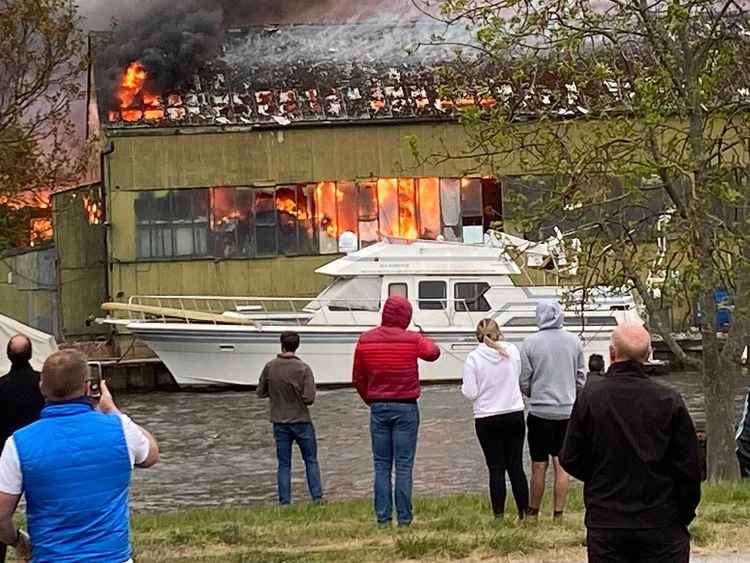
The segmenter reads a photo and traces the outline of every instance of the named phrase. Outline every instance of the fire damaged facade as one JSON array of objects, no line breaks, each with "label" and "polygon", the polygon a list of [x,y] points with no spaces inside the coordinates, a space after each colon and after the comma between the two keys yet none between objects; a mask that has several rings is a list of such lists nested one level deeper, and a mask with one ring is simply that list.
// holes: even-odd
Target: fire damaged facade
[{"label": "fire damaged facade", "polygon": [[[29,304],[26,317],[55,319],[56,334],[64,339],[89,338],[106,329],[93,323],[103,301],[124,301],[136,295],[214,296],[313,296],[328,282],[313,271],[338,256],[343,235],[362,249],[385,236],[481,242],[487,229],[508,219],[504,202],[521,193],[530,201],[539,186],[555,181],[549,176],[522,177],[521,163],[505,158],[501,165],[464,157],[468,141],[458,115],[466,107],[490,111],[495,104],[511,103],[530,118],[539,104],[565,117],[586,116],[587,95],[572,84],[558,84],[558,89],[514,93],[496,74],[481,72],[475,87],[446,91],[440,69],[453,52],[411,52],[407,49],[425,33],[407,25],[300,25],[221,31],[221,47],[210,55],[182,57],[181,45],[158,44],[128,33],[93,36],[88,95],[88,136],[98,148],[85,184],[51,194],[56,268],[48,287],[54,312],[39,313]],[[564,217],[553,217],[550,224],[520,235],[543,241],[556,225],[565,228]],[[628,96],[627,85],[607,82],[598,90],[616,102]],[[453,155],[459,158],[420,159],[415,155],[414,142],[422,155]],[[0,284],[0,301],[19,301]]]},{"label": "fire damaged facade", "polygon": [[[107,286],[111,298],[121,300],[144,294],[201,295],[313,295],[326,281],[312,272],[338,254],[340,236],[353,232],[360,248],[378,241],[382,236],[472,241],[481,241],[488,225],[503,218],[500,182],[478,167],[467,175],[467,163],[448,160],[436,166],[417,162],[409,139],[417,139],[422,150],[459,152],[467,143],[454,111],[463,105],[488,103],[479,91],[458,100],[442,99],[432,61],[399,60],[402,55],[375,53],[350,61],[351,54],[320,48],[313,37],[332,27],[298,26],[289,29],[267,28],[231,33],[222,55],[179,83],[159,91],[160,81],[149,79],[149,66],[137,59],[119,67],[119,72],[93,65],[91,116],[103,133],[102,180],[106,220]],[[368,33],[367,26],[342,26],[341,33]],[[312,59],[296,60],[291,53],[304,54],[309,46]]]},{"label": "fire damaged facade", "polygon": [[[80,186],[52,192],[55,268],[48,288],[53,311],[36,312],[30,305],[19,320],[54,319],[55,335],[64,339],[90,338],[106,330],[93,322],[103,301],[124,301],[136,295],[223,296],[309,296],[317,294],[328,280],[313,271],[338,256],[342,235],[362,248],[386,236],[480,242],[489,226],[502,221],[505,194],[529,191],[517,168],[490,169],[486,163],[464,158],[423,160],[415,157],[414,141],[422,154],[462,154],[468,142],[457,115],[465,107],[489,108],[502,101],[503,89],[478,86],[449,98],[443,93],[439,68],[452,54],[405,54],[405,47],[419,35],[412,26],[346,25],[267,27],[222,32],[222,48],[210,58],[161,61],[162,51],[131,37],[126,59],[108,56],[107,36],[94,35],[88,89],[88,137],[98,149]],[[571,93],[555,101],[575,113],[580,100]],[[0,299],[16,300],[16,286],[0,289]]]}]

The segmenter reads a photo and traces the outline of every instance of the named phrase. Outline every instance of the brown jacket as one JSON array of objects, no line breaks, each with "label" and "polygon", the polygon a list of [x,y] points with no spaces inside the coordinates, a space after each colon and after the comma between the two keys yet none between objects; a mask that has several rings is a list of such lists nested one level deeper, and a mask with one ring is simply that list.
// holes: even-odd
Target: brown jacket
[{"label": "brown jacket", "polygon": [[266,365],[261,374],[257,389],[257,395],[261,398],[270,398],[270,418],[272,423],[302,423],[311,422],[308,406],[314,403],[316,389],[313,374],[311,369],[308,365],[292,354],[280,354]]}]

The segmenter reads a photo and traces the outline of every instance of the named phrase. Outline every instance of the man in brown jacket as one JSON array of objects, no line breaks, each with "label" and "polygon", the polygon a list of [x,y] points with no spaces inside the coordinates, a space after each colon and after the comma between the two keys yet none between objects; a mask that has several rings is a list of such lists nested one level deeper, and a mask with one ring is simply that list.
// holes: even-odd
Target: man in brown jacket
[{"label": "man in brown jacket", "polygon": [[296,442],[301,452],[305,464],[308,489],[314,502],[322,502],[322,488],[319,465],[317,459],[317,446],[315,432],[308,408],[314,402],[316,390],[312,369],[295,355],[300,342],[299,335],[295,332],[283,332],[280,337],[282,353],[264,367],[257,388],[257,395],[261,398],[270,398],[270,415],[276,444],[278,465],[277,480],[279,503],[285,505],[291,503],[291,466],[292,444]]}]

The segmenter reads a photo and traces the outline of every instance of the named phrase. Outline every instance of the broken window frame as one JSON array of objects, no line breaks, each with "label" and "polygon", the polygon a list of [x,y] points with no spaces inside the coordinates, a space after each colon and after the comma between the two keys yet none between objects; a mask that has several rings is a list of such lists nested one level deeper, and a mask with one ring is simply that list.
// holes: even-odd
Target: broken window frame
[{"label": "broken window frame", "polygon": [[[296,184],[289,184],[287,185],[279,185],[275,187],[275,197],[274,202],[276,210],[277,248],[277,252],[279,256],[296,256],[300,254],[300,229],[299,220],[297,215],[299,208],[299,192]],[[279,195],[282,190],[287,191],[291,191],[293,198],[292,203],[294,212],[286,211],[279,207]],[[288,239],[282,236],[282,217],[286,215],[293,218],[294,226],[294,231],[293,236]],[[284,248],[286,242],[291,240],[293,237],[293,248],[289,249]]]},{"label": "broken window frame", "polygon": [[[254,216],[255,238],[255,253],[258,258],[274,257],[279,255],[278,226],[278,211],[276,205],[276,187],[257,187],[253,189],[254,195]],[[267,194],[271,196],[271,209],[263,216],[263,221],[259,220],[258,211],[259,205],[259,196],[262,194]],[[273,242],[273,252],[265,252],[265,248],[262,248],[261,241],[261,233],[273,232],[273,236],[269,237],[268,242]]]},{"label": "broken window frame", "polygon": [[[381,240],[385,236],[419,238],[425,235],[422,205],[428,189],[431,193],[431,211],[438,214],[437,220],[430,221],[434,226],[439,225],[440,233],[429,233],[436,238],[450,229],[454,234],[453,239],[443,236],[448,240],[462,240],[462,230],[465,225],[487,228],[485,217],[476,215],[476,209],[464,211],[461,201],[461,181],[474,181],[481,187],[478,195],[484,205],[484,178],[402,177],[375,177],[367,179],[252,186],[218,186],[207,188],[184,188],[143,192],[136,198],[165,198],[160,207],[150,202],[140,211],[138,199],[134,201],[135,210],[136,256],[139,260],[159,260],[200,258],[239,259],[262,257],[337,254],[341,230],[354,230],[360,249]],[[219,251],[216,240],[217,203],[216,190],[226,190],[231,196],[231,205],[223,210],[222,217],[235,217],[238,224],[232,230],[232,252]],[[297,211],[296,244],[286,245],[280,231],[283,213],[277,200],[280,190],[292,190]],[[325,207],[335,220],[335,237],[322,238],[327,230],[319,224],[322,213],[317,188],[325,184]],[[272,195],[273,214],[262,214],[259,223],[257,204],[260,191]],[[189,223],[192,233],[192,250],[178,255],[179,234]],[[189,191],[192,221],[186,221],[184,209],[177,217],[177,199],[187,196]],[[456,224],[446,224],[446,205],[454,207],[458,204]],[[382,235],[384,213],[394,232]],[[267,247],[258,250],[259,234]],[[146,253],[143,237],[147,232],[149,249]],[[416,232],[410,234],[408,222],[415,225]],[[341,205],[342,197],[347,202],[348,210]],[[166,204],[166,216],[154,216],[165,209]],[[501,183],[495,184],[500,190],[500,205],[502,200]],[[413,220],[406,218],[405,213],[414,215]],[[383,185],[387,187],[388,193],[382,194]],[[299,220],[303,207],[305,219]],[[452,185],[446,190],[444,183]]]}]

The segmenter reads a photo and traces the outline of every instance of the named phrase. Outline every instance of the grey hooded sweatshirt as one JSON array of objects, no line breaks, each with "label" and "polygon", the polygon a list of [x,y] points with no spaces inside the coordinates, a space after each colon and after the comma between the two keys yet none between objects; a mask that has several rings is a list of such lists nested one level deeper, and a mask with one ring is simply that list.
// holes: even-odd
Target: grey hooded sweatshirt
[{"label": "grey hooded sweatshirt", "polygon": [[581,341],[577,336],[563,329],[564,311],[557,301],[542,301],[537,304],[536,312],[538,332],[526,338],[521,349],[522,369],[520,384],[522,393],[530,399],[530,413],[541,418],[553,420],[569,419],[578,389],[582,388],[586,381],[583,348]]}]

